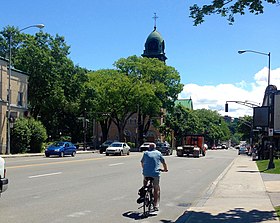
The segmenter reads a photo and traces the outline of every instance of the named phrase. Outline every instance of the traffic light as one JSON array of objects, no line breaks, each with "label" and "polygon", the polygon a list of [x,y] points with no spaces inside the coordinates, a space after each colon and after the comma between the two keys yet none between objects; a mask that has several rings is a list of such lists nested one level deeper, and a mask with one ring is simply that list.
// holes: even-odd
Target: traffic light
[{"label": "traffic light", "polygon": [[228,112],[228,103],[226,103],[225,106],[225,112]]}]

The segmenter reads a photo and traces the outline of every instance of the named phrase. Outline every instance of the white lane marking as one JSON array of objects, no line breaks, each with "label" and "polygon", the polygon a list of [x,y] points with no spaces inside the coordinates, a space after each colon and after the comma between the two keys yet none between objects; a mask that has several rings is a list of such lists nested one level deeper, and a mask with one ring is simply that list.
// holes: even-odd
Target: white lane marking
[{"label": "white lane marking", "polygon": [[90,213],[92,212],[88,210],[84,210],[86,211],[75,212],[71,214],[67,215],[67,217],[76,218],[78,218],[89,214]]},{"label": "white lane marking", "polygon": [[117,163],[113,164],[108,165],[110,166],[115,166],[125,164],[123,163]]},{"label": "white lane marking", "polygon": [[27,178],[31,178],[29,179],[34,178],[49,176],[55,175],[62,174],[62,172],[57,172],[55,173],[51,173],[39,175],[30,176]]}]

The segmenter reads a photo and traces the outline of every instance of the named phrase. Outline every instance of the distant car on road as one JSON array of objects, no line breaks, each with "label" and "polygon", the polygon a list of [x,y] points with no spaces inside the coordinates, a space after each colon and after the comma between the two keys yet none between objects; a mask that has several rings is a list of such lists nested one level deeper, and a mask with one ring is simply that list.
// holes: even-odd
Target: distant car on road
[{"label": "distant car on road", "polygon": [[106,141],[102,143],[99,147],[99,150],[100,154],[101,154],[106,151],[106,149],[115,141],[111,140],[106,140]]},{"label": "distant car on road", "polygon": [[111,155],[109,154],[114,155],[129,155],[130,151],[130,147],[126,144],[128,143],[119,142],[115,142],[111,144],[106,150],[106,156]]},{"label": "distant car on road", "polygon": [[153,142],[144,142],[139,148],[139,152],[141,152],[145,151],[149,149],[149,145]]},{"label": "distant car on road", "polygon": [[159,142],[161,143],[156,143],[156,149],[162,153],[164,155],[170,155],[171,153],[171,148],[169,143],[165,143]]},{"label": "distant car on road", "polygon": [[45,151],[45,156],[48,157],[51,155],[58,155],[59,157],[63,157],[65,155],[70,155],[74,157],[76,154],[77,149],[75,145],[70,142],[65,141],[61,141],[53,144],[48,147],[47,148]]},{"label": "distant car on road", "polygon": [[243,154],[248,154],[248,149],[245,147],[240,147],[238,150],[238,155]]}]

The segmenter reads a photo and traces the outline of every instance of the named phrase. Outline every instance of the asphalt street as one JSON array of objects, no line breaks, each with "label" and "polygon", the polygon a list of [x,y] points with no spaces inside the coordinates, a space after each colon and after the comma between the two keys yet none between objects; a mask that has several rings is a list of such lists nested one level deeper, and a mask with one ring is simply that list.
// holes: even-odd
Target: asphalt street
[{"label": "asphalt street", "polygon": [[161,199],[160,212],[142,220],[142,209],[137,209],[141,206],[136,203],[137,193],[142,183],[142,178],[140,165],[141,153],[133,152],[128,156],[107,156],[97,153],[79,154],[75,157],[52,158],[36,157],[6,158],[6,165],[9,182],[9,188],[0,199],[0,209],[1,223],[24,223],[75,222],[84,223],[93,222],[104,223],[137,222],[141,223],[156,222],[175,222],[185,211],[189,207],[195,205],[211,184],[233,160],[238,155],[236,150],[220,150],[218,151],[209,151],[205,157],[195,158],[189,157],[165,156],[169,169],[169,173],[162,173],[161,182]]}]

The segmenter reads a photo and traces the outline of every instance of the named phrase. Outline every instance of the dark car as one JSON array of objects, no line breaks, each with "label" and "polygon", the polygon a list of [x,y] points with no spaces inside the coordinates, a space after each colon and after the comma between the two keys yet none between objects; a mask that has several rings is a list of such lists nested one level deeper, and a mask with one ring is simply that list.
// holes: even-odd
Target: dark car
[{"label": "dark car", "polygon": [[77,149],[75,145],[70,142],[65,141],[61,141],[53,144],[48,147],[47,148],[45,151],[45,156],[48,157],[51,155],[57,155],[61,157],[63,157],[65,155],[70,155],[74,157],[76,153]]},{"label": "dark car", "polygon": [[101,154],[106,151],[106,149],[115,141],[111,140],[106,140],[106,141],[102,143],[99,147],[99,150],[100,154]]},{"label": "dark car", "polygon": [[156,149],[162,153],[164,155],[170,155],[171,153],[171,148],[169,143],[165,143],[161,142],[160,143],[156,143]]}]

